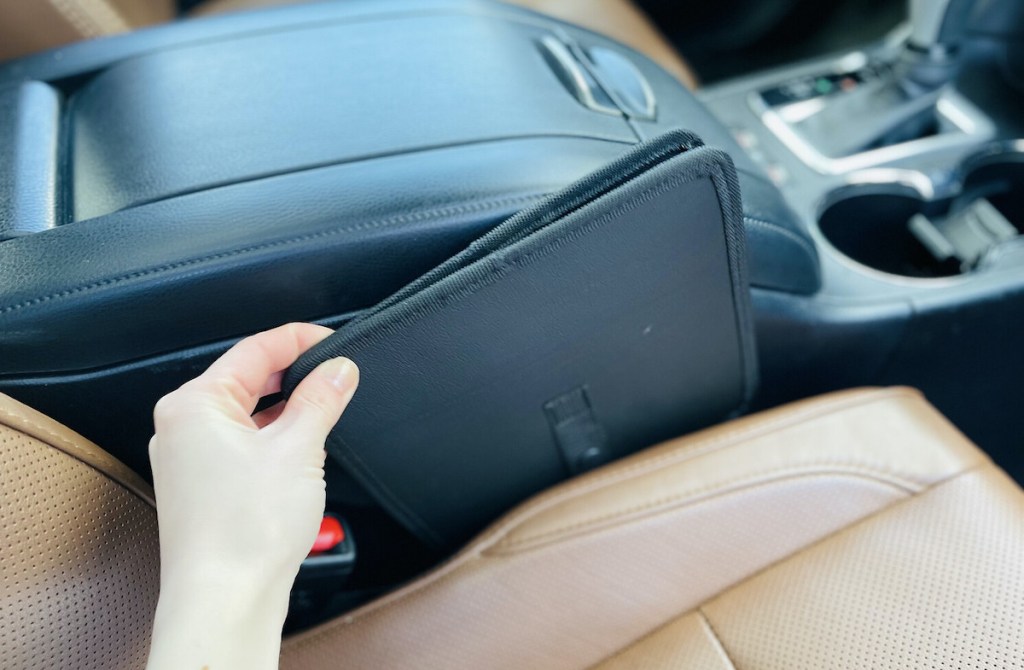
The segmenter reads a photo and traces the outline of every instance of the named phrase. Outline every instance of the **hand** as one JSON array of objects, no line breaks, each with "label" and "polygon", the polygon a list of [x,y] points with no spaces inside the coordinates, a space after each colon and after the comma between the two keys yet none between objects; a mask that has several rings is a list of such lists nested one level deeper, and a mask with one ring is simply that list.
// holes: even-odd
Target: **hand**
[{"label": "hand", "polygon": [[[318,532],[325,505],[324,441],[354,393],[359,380],[356,365],[345,358],[324,362],[300,383],[288,401],[252,415],[259,398],[279,391],[283,372],[299,355],[331,333],[330,329],[308,324],[291,324],[242,340],[196,378],[160,400],[153,413],[156,429],[150,448],[160,532],[161,587],[149,667],[275,668],[290,587]],[[272,655],[273,665],[264,663]]]}]

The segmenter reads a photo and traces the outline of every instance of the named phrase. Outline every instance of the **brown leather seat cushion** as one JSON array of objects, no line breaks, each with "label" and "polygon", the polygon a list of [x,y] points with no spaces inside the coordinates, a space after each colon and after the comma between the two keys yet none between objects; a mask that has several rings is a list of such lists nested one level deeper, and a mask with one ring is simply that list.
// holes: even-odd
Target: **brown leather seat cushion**
[{"label": "brown leather seat cushion", "polygon": [[[281,667],[314,670],[370,668],[866,668],[1024,668],[1024,493],[913,391],[891,388],[834,394],[758,414],[670,442],[552,489],[510,513],[447,564],[390,596],[284,642]],[[157,524],[148,487],[97,446],[7,397],[0,395],[0,654],[5,668],[142,668],[158,586]]]},{"label": "brown leather seat cushion", "polygon": [[148,653],[150,624],[156,605],[159,583],[159,553],[156,516],[151,489],[131,471],[92,443],[45,416],[0,393],[0,667],[13,670],[53,668],[143,668]]}]

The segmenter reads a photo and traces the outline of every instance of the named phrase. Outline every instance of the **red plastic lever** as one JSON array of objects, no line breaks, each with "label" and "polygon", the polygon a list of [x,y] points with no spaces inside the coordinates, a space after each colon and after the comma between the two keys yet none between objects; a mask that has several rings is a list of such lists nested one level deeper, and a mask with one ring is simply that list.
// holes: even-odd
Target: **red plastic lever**
[{"label": "red plastic lever", "polygon": [[310,553],[310,555],[319,554],[330,550],[336,547],[344,541],[345,537],[344,529],[339,520],[331,516],[324,516],[322,520],[318,534]]}]

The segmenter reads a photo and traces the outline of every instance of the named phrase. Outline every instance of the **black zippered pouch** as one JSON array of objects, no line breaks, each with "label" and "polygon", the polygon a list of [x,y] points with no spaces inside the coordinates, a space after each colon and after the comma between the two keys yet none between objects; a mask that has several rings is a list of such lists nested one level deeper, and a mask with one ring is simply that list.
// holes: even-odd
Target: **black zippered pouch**
[{"label": "black zippered pouch", "polygon": [[674,131],[640,145],[616,161],[506,221],[455,256],[340,329],[301,357],[285,375],[285,395],[318,364],[337,355],[351,357],[362,369],[360,390],[327,441],[327,450],[398,520],[424,541],[441,548],[453,548],[519,501],[572,475],[741,412],[756,386],[756,365],[738,187],[731,158],[684,131]]}]

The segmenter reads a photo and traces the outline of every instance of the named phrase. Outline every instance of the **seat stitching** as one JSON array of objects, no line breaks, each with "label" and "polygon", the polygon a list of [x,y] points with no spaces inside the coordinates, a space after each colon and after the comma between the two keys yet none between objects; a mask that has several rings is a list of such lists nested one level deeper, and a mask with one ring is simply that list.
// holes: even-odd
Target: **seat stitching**
[{"label": "seat stitching", "polygon": [[863,478],[897,488],[912,495],[923,490],[925,484],[902,478],[890,472],[869,466],[828,461],[806,463],[795,466],[760,472],[713,484],[675,495],[667,496],[560,527],[551,530],[510,541],[504,540],[491,549],[499,549],[501,553],[511,552],[525,545],[586,529],[623,517],[670,506],[674,503],[685,502],[699,503],[704,499],[733,491],[740,491],[752,485],[772,483],[791,478],[835,474]]},{"label": "seat stitching", "polygon": [[67,0],[48,0],[49,4],[84,37],[95,37],[101,35],[102,31],[95,26],[89,17],[85,15],[72,3]]},{"label": "seat stitching", "polygon": [[50,5],[67,20],[85,37],[96,37],[112,33],[128,31],[130,27],[119,14],[116,9],[104,0],[91,0],[87,2],[77,2],[73,0],[49,0]]},{"label": "seat stitching", "polygon": [[[108,459],[104,454],[98,451],[93,452],[76,444],[45,427],[36,423],[29,418],[23,415],[9,412],[9,411],[0,407],[0,416],[7,419],[13,419],[26,424],[50,437],[56,443],[48,445],[57,448],[65,446],[73,450],[83,454],[87,454],[106,465],[114,465],[113,461]],[[4,424],[8,428],[16,432],[20,432],[17,427]]]},{"label": "seat stitching", "polygon": [[790,560],[800,554],[811,550],[830,541],[837,536],[856,527],[869,522],[898,506],[908,503],[919,495],[948,484],[969,474],[988,468],[997,469],[992,463],[983,461],[971,466],[944,479],[937,481],[915,494],[886,506],[852,523],[843,526],[794,552],[767,565],[704,601],[699,607],[704,607],[710,602],[725,593],[741,586],[761,574],[786,561]]},{"label": "seat stitching", "polygon": [[656,456],[642,457],[632,464],[614,467],[610,472],[588,476],[580,480],[562,485],[558,490],[544,494],[490,534],[480,539],[480,544],[495,543],[501,540],[495,536],[504,536],[537,514],[564,501],[605,486],[629,480],[663,467],[691,460],[717,450],[733,446],[745,440],[765,436],[808,420],[820,419],[843,410],[870,405],[883,400],[899,397],[911,399],[920,399],[917,394],[896,388],[873,391],[868,395],[846,396],[812,404],[804,408],[783,413],[775,419],[751,422],[748,426],[723,432],[715,437],[696,440],[691,444]]},{"label": "seat stitching", "polygon": [[857,527],[866,524],[901,505],[907,504],[918,496],[949,484],[965,476],[985,469],[998,470],[997,466],[990,462],[982,461],[933,484],[928,486],[920,492],[881,508],[853,522],[839,528],[787,555],[783,556],[707,598],[695,608],[687,610],[665,620],[662,625],[675,621],[693,611],[702,611],[708,604],[726,594],[740,587],[777,566],[830,541],[842,534],[851,531]]},{"label": "seat stitching", "polygon": [[[298,649],[308,646],[339,628],[368,620],[385,612],[428,589],[445,583],[458,576],[459,572],[484,558],[483,553],[472,546],[466,553],[457,555],[433,573],[413,583],[415,587],[405,592],[396,592],[390,601],[386,595],[382,600],[367,605],[365,611],[348,614],[307,632],[301,633],[284,641],[286,647]],[[732,584],[705,600],[701,607],[720,595],[740,586],[760,574],[800,554],[828,541],[839,534],[885,513],[897,505],[903,504],[915,498],[917,494],[885,506],[854,522],[838,528],[815,541],[786,555]],[[993,466],[983,461],[945,479],[927,486],[922,492],[934,489],[974,471]],[[661,625],[677,620],[694,609],[689,609],[676,616],[666,619]]]},{"label": "seat stitching", "polygon": [[[48,446],[55,448],[75,458],[87,466],[98,472],[108,479],[116,482],[150,505],[154,505],[153,501],[143,492],[135,490],[137,488],[114,475],[110,471],[128,467],[114,459],[101,449],[92,450],[84,448],[73,441],[54,432],[50,429],[35,422],[29,417],[0,408],[0,417],[20,421],[41,432],[53,440]],[[15,432],[20,432],[17,427],[5,424],[0,424]]]},{"label": "seat stitching", "polygon": [[[707,604],[723,595],[742,587],[746,583],[776,566],[793,559],[803,552],[810,551],[816,547],[830,541],[834,538],[892,510],[896,506],[907,503],[915,498],[916,494],[882,508],[836,530],[803,547],[774,561],[707,598],[699,605],[667,618],[636,639],[630,642],[606,660],[614,658],[645,639],[691,614],[696,614],[704,620],[711,634],[720,647],[722,653],[730,665],[731,670],[736,668],[721,639],[704,609]],[[970,473],[982,470],[987,467],[994,468],[991,463],[981,462],[932,485],[927,487],[923,492],[935,489]]]},{"label": "seat stitching", "polygon": [[[422,578],[420,584],[416,584],[415,588],[403,593],[395,592],[390,600],[385,596],[375,603],[370,603],[363,612],[357,611],[304,633],[298,634],[288,643],[295,647],[302,647],[329,633],[339,626],[346,626],[371,619],[385,612],[428,589],[440,586],[460,576],[462,571],[471,567],[483,559],[494,559],[509,558],[507,554],[487,554],[483,548],[471,547],[465,553],[457,555],[432,573]],[[719,491],[707,498],[729,495],[767,486],[776,483],[777,479],[770,481],[754,482],[749,486],[728,491]],[[806,473],[788,478],[807,477],[817,477],[818,473]],[[879,512],[883,511],[890,506],[885,506]],[[802,548],[790,555],[796,555]]]},{"label": "seat stitching", "polygon": [[707,615],[701,607],[697,607],[696,611],[708,633],[712,639],[713,646],[719,651],[727,665],[727,670],[736,670],[736,665],[731,658],[714,626]]},{"label": "seat stitching", "polygon": [[400,215],[302,235],[240,248],[185,260],[124,274],[5,306],[0,307],[0,315],[21,310],[28,307],[109,286],[114,286],[132,280],[156,275],[209,261],[213,261],[343,234],[405,223],[428,220],[445,216],[484,211],[504,206],[535,201],[543,196],[535,194],[496,199],[479,203],[471,203]]}]

